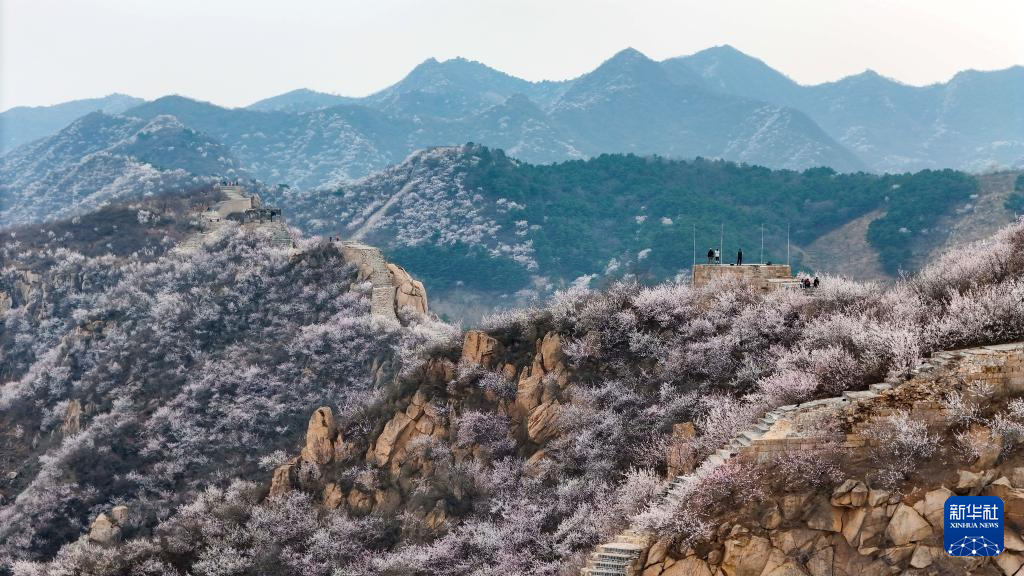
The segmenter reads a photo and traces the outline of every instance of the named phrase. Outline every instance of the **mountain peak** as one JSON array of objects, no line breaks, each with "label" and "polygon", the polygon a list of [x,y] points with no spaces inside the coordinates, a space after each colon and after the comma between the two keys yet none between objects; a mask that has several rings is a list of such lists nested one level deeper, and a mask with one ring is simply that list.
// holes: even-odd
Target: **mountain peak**
[{"label": "mountain peak", "polygon": [[698,52],[697,54],[703,53],[723,55],[738,55],[750,58],[750,56],[729,44],[724,44],[720,45],[717,45]]},{"label": "mountain peak", "polygon": [[624,49],[619,51],[606,61],[605,64],[612,62],[616,62],[653,61],[637,49],[630,47]]},{"label": "mountain peak", "polygon": [[425,70],[433,68],[437,66],[442,63],[436,58],[434,57],[429,57],[421,62],[413,68],[413,72],[420,70]]},{"label": "mountain peak", "polygon": [[604,62],[596,69],[583,77],[602,77],[608,74],[617,74],[625,72],[632,74],[645,70],[651,73],[658,67],[656,62],[637,50],[632,48],[627,48],[618,52]]}]

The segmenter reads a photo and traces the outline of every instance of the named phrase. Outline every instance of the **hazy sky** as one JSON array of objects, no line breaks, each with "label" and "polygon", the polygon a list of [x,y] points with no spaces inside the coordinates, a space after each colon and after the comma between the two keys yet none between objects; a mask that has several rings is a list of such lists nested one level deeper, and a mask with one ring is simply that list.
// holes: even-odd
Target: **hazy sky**
[{"label": "hazy sky", "polygon": [[234,107],[299,87],[354,96],[366,95],[397,81],[422,59],[464,56],[528,80],[563,79],[582,74],[629,45],[656,59],[691,53],[713,45],[729,44],[764,61],[802,83],[821,83],[871,68],[884,75],[917,85],[948,80],[958,69],[1000,69],[1024,62],[1023,0],[363,0],[292,0],[275,2],[256,0],[0,0],[0,110],[17,105],[36,105],[121,92],[147,98],[177,93]]}]

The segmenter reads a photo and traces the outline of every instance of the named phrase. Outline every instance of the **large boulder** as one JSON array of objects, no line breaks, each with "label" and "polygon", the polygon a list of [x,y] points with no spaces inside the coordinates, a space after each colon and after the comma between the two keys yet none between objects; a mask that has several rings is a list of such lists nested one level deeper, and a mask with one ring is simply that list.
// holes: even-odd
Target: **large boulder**
[{"label": "large boulder", "polygon": [[677,561],[662,572],[660,576],[712,576],[712,572],[704,561],[694,556],[691,556]]},{"label": "large boulder", "polygon": [[925,519],[911,507],[901,503],[897,507],[886,530],[886,535],[892,543],[898,546],[902,546],[925,539],[933,534],[933,529]]},{"label": "large boulder", "polygon": [[334,510],[340,507],[340,506],[346,499],[344,492],[337,484],[332,482],[326,485],[323,491],[322,498],[324,507],[328,510]]},{"label": "large boulder", "polygon": [[487,368],[493,367],[496,361],[496,357],[502,349],[502,345],[494,338],[482,331],[476,330],[470,330],[465,334],[462,356],[462,360],[479,364]]},{"label": "large boulder", "polygon": [[842,529],[842,519],[843,509],[832,506],[829,501],[822,499],[817,501],[806,520],[806,525],[811,529],[830,532],[840,532]]},{"label": "large boulder", "polygon": [[1013,525],[1019,528],[1024,527],[1024,490],[1014,488],[1006,477],[1000,477],[994,481],[984,489],[983,494],[990,496],[996,496],[1003,500],[1004,506],[1004,518],[1006,523]]},{"label": "large boulder", "polygon": [[924,498],[914,505],[914,509],[928,521],[933,527],[938,528],[943,527],[944,515],[944,506],[946,499],[954,495],[952,492],[944,487],[927,492]]},{"label": "large boulder", "polygon": [[543,382],[544,372],[535,365],[524,368],[520,376],[517,386],[515,405],[518,411],[522,414],[527,414],[542,403],[544,388]]},{"label": "large boulder", "polygon": [[694,464],[689,444],[697,436],[693,422],[674,423],[671,440],[666,449],[666,462],[670,476],[676,476],[693,472]]},{"label": "large boulder", "polygon": [[306,436],[306,442],[301,454],[304,461],[322,465],[329,463],[334,458],[334,439],[336,431],[332,410],[328,407],[320,407],[314,412],[309,421]]},{"label": "large boulder", "polygon": [[564,355],[561,348],[560,335],[555,332],[548,332],[540,342],[538,352],[543,368],[545,372],[551,372],[563,368]]},{"label": "large boulder", "polygon": [[371,497],[367,494],[361,491],[356,488],[352,488],[349,493],[346,501],[348,508],[353,514],[360,515],[364,515],[369,514],[372,510],[373,503]]},{"label": "large boulder", "polygon": [[772,550],[772,544],[768,539],[757,536],[749,536],[727,540],[725,544],[725,550],[721,570],[728,576],[759,576],[765,568]]},{"label": "large boulder", "polygon": [[405,429],[414,421],[403,412],[397,412],[393,418],[385,425],[384,429],[378,437],[373,452],[374,459],[379,466],[383,466],[387,465],[396,449],[398,441]]},{"label": "large boulder", "polygon": [[78,433],[81,428],[81,423],[82,409],[80,401],[76,399],[70,401],[67,406],[63,423],[61,427],[61,433],[64,438]]},{"label": "large boulder", "polygon": [[106,513],[100,513],[90,526],[88,537],[91,542],[101,545],[110,545],[115,543],[120,539],[121,533],[120,527]]},{"label": "large boulder", "polygon": [[129,511],[128,506],[122,505],[112,507],[110,516],[114,523],[120,526],[124,526],[128,521]]},{"label": "large boulder", "polygon": [[1004,551],[993,558],[995,563],[1000,569],[1005,576],[1014,576],[1024,563],[1024,556],[1019,555],[1009,552]]},{"label": "large boulder", "polygon": [[850,508],[863,506],[868,500],[869,490],[865,484],[858,480],[848,479],[834,490],[831,500],[833,506]]},{"label": "large boulder", "polygon": [[269,497],[277,497],[293,489],[296,484],[297,468],[300,458],[293,458],[293,459],[277,467],[274,471],[272,477],[271,486],[269,492]]},{"label": "large boulder", "polygon": [[560,404],[556,401],[541,404],[530,413],[527,425],[527,431],[529,439],[538,444],[542,444],[557,435],[558,431],[557,422],[560,411]]},{"label": "large boulder", "polygon": [[395,288],[395,306],[397,311],[403,308],[410,309],[419,314],[427,314],[428,308],[426,289],[422,283],[414,279],[402,268],[392,263],[387,263],[387,267],[391,275],[392,283]]}]

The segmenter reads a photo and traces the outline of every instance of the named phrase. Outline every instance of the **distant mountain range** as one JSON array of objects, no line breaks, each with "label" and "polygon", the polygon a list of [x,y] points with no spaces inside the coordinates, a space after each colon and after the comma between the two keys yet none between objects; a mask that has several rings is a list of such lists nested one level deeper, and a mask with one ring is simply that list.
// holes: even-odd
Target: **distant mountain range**
[{"label": "distant mountain range", "polygon": [[211,174],[243,176],[230,154],[220,144],[185,126],[172,116],[158,116],[146,119],[93,112],[79,119],[56,135],[23,146],[4,156],[0,164],[0,224],[52,220],[96,209],[114,200],[189,188],[209,180]]},{"label": "distant mountain range", "polygon": [[100,111],[111,114],[118,114],[145,101],[141,99],[121,94],[113,94],[105,97],[77,100],[51,106],[16,107],[0,113],[0,154],[5,153],[19,146],[56,133],[76,119],[92,112]]},{"label": "distant mountain range", "polygon": [[[142,165],[155,172],[182,170],[197,178],[245,175],[272,186],[311,189],[353,181],[400,162],[416,150],[474,142],[501,149],[513,157],[533,163],[548,163],[617,152],[683,158],[719,158],[775,168],[831,167],[839,171],[897,172],[946,167],[975,171],[1024,165],[1024,66],[993,72],[963,71],[947,83],[914,88],[869,72],[827,84],[803,87],[754,58],[725,45],[659,63],[630,48],[619,53],[591,72],[569,81],[529,82],[464,59],[424,61],[396,85],[364,98],[349,98],[300,89],[236,109],[229,109],[175,95],[147,102],[121,95],[42,108],[16,108],[0,114],[3,147],[22,146],[0,157],[1,224],[45,217],[54,205],[73,207],[77,199],[110,196],[112,182],[131,182]],[[180,127],[160,140],[167,151],[154,165],[130,141],[122,145],[111,139],[136,137],[112,126],[140,128],[162,116]],[[81,166],[105,157],[85,157],[111,146],[122,159],[123,175],[108,161],[101,179]],[[202,141],[202,160],[188,154]],[[74,120],[91,110],[103,115]],[[40,206],[32,204],[45,189]]]}]

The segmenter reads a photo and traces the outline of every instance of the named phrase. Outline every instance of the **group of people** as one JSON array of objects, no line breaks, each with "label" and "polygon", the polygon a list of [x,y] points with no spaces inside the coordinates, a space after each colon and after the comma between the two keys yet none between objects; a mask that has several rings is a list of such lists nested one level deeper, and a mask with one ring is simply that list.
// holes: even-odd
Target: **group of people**
[{"label": "group of people", "polygon": [[715,249],[709,249],[707,253],[707,264],[716,263],[720,263],[720,251]]},{"label": "group of people", "polygon": [[[709,248],[707,252],[707,264],[721,264],[722,262],[720,249]],[[804,277],[800,282],[801,287],[805,289],[815,288],[819,288],[820,284],[820,279],[816,276],[812,279],[808,277]],[[737,252],[736,261],[736,265],[743,265],[743,252],[741,247]],[[767,265],[771,265],[770,261]]]},{"label": "group of people", "polygon": [[816,275],[812,280],[808,277],[804,277],[801,282],[801,287],[805,289],[814,288],[818,288],[820,285],[820,280]]},{"label": "group of people", "polygon": [[[721,254],[720,250],[709,248],[707,255],[707,264],[721,264]],[[737,253],[736,261],[736,265],[742,265],[743,261],[743,252],[740,248]]]}]

